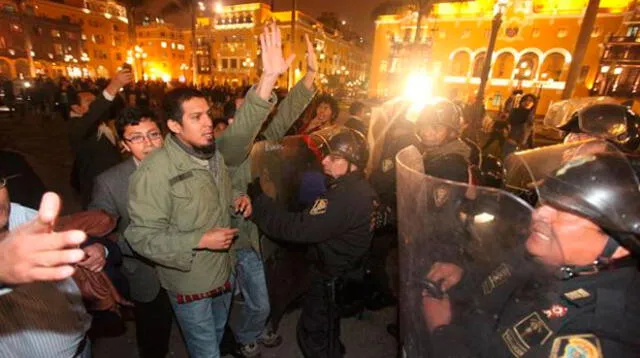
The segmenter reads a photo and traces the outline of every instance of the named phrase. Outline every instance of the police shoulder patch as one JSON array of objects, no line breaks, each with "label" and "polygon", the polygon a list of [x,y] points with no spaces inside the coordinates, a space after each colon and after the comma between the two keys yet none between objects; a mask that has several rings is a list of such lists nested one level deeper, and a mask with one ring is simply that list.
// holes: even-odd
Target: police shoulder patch
[{"label": "police shoulder patch", "polygon": [[391,159],[384,159],[382,163],[382,171],[385,172],[385,173],[394,168],[394,161]]},{"label": "police shoulder patch", "polygon": [[317,199],[314,203],[312,207],[309,212],[310,215],[318,215],[323,214],[326,212],[328,204],[328,200],[326,199]]},{"label": "police shoulder patch", "polygon": [[435,188],[434,187],[433,194],[434,200],[436,207],[442,207],[447,201],[449,197],[449,190],[446,186],[442,185]]},{"label": "police shoulder patch", "polygon": [[482,284],[482,288],[484,295],[488,295],[496,288],[500,286],[508,280],[511,276],[511,272],[508,265],[503,263],[495,269],[485,280]]},{"label": "police shoulder patch", "polygon": [[562,358],[567,357],[574,358],[600,358],[604,357],[599,339],[594,334],[584,334],[580,335],[571,335],[561,336],[554,339],[550,355],[548,356],[551,358]]}]

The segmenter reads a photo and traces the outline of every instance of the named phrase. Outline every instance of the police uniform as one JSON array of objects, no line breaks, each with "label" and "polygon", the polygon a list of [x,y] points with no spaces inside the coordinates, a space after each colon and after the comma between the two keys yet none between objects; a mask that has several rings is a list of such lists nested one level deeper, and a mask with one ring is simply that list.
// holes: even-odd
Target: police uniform
[{"label": "police uniform", "polygon": [[342,357],[339,338],[339,318],[335,301],[333,288],[336,281],[345,279],[362,280],[364,259],[370,249],[373,232],[373,213],[376,194],[361,171],[352,171],[330,182],[327,192],[316,200],[309,208],[301,212],[290,212],[262,193],[256,194],[249,190],[253,205],[252,219],[265,234],[272,238],[300,244],[311,244],[310,257],[312,262],[311,286],[303,301],[302,313],[298,325],[298,339],[301,349],[306,357]]},{"label": "police uniform", "polygon": [[636,303],[640,296],[639,275],[635,261],[624,267],[551,283],[556,285],[551,290],[533,277],[523,278],[521,264],[505,262],[489,273],[476,292],[476,304],[467,312],[457,315],[452,324],[437,328],[432,334],[432,344],[435,357],[634,357],[640,356],[640,338],[635,329],[640,323],[640,310]]}]

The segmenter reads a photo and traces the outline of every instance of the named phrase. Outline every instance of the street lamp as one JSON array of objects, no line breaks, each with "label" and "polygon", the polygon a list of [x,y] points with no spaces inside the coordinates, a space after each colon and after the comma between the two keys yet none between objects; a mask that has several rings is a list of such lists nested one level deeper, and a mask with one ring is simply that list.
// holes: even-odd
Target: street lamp
[{"label": "street lamp", "polygon": [[224,12],[224,8],[222,3],[218,1],[218,2],[215,3],[214,7],[214,11],[217,13],[222,13]]}]

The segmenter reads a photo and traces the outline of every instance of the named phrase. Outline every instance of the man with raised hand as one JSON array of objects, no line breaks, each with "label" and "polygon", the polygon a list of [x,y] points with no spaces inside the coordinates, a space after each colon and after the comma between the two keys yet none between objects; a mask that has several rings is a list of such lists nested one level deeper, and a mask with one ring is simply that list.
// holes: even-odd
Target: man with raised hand
[{"label": "man with raised hand", "polygon": [[283,57],[279,31],[274,24],[261,35],[263,70],[259,83],[247,93],[247,99],[236,115],[238,123],[232,126],[219,138],[214,137],[213,122],[208,113],[209,107],[204,94],[192,88],[178,88],[168,93],[164,102],[168,128],[172,132],[166,137],[164,147],[149,155],[130,179],[129,196],[129,211],[131,222],[125,233],[126,238],[136,252],[155,262],[162,287],[166,290],[186,341],[191,357],[220,357],[219,346],[227,320],[231,301],[231,260],[228,250],[238,229],[230,229],[231,211],[242,211],[247,216],[252,212],[249,198],[238,191],[232,191],[227,165],[237,165],[246,159],[254,139],[274,103],[271,92],[279,76],[286,71],[293,60],[292,56],[285,61]]}]

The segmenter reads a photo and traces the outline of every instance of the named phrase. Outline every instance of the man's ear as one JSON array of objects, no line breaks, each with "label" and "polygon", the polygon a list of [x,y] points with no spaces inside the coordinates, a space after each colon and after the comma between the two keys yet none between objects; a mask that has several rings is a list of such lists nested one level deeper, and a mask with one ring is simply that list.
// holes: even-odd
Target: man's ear
[{"label": "man's ear", "polygon": [[167,122],[167,126],[172,133],[176,134],[180,134],[182,131],[182,127],[180,123],[172,119],[169,119]]}]

